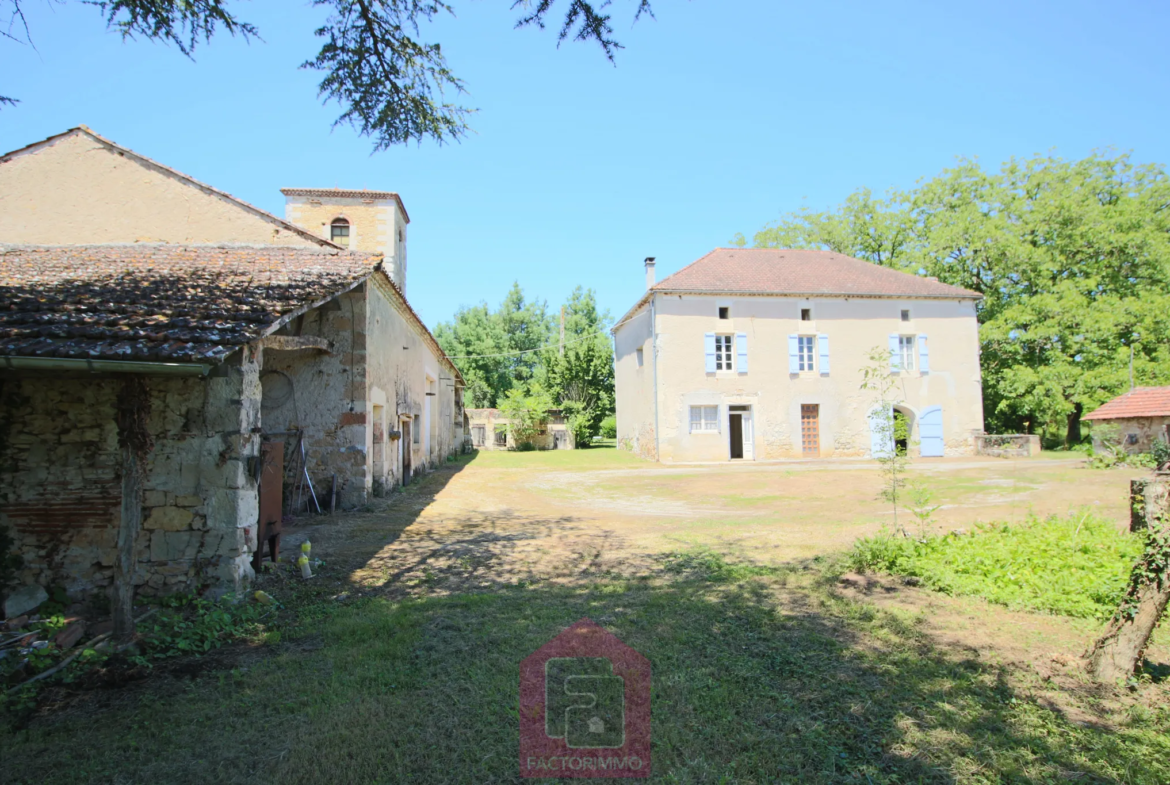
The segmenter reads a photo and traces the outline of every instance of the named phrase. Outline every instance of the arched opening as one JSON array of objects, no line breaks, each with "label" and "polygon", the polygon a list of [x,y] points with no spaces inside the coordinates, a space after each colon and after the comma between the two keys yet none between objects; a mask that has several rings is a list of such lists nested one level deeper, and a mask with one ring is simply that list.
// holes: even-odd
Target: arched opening
[{"label": "arched opening", "polygon": [[331,241],[343,247],[349,248],[350,234],[350,224],[347,219],[338,217],[332,221],[330,229],[330,237]]}]

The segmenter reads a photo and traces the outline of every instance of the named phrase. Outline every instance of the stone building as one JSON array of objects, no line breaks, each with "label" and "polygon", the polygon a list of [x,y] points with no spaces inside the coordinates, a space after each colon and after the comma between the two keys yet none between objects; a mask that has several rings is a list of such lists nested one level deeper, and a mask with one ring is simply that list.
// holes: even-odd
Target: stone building
[{"label": "stone building", "polygon": [[[471,446],[477,450],[506,450],[517,449],[518,445],[509,427],[511,421],[496,408],[467,408],[467,425]],[[548,410],[548,420],[543,433],[538,434],[531,444],[537,450],[575,449],[575,441],[562,410]]]},{"label": "stone building", "polygon": [[[281,219],[79,128],[0,157],[0,525],[13,528],[26,564],[20,579],[81,594],[114,581],[117,537],[123,516],[124,451],[118,445],[126,379],[142,379],[148,391],[145,422],[153,443],[145,458],[133,581],[143,593],[209,588],[239,590],[250,578],[257,537],[260,477],[282,462],[285,511],[331,505],[354,507],[446,459],[463,444],[462,377],[407,302],[396,277],[405,280],[405,247],[397,248],[389,265],[382,247],[365,247],[374,234],[354,233],[348,246]],[[405,223],[400,198],[391,198]]]},{"label": "stone building", "polygon": [[861,389],[864,369],[874,348],[882,352],[882,363],[898,381],[893,416],[904,418],[910,430],[911,455],[932,456],[971,454],[983,423],[978,327],[976,316],[977,293],[829,252],[804,250],[719,248],[660,282],[655,282],[653,258],[646,261],[647,291],[614,329],[617,433],[620,446],[652,459],[683,462],[862,456],[889,451],[871,393]]},{"label": "stone building", "polygon": [[1101,435],[1107,428],[1114,428],[1123,449],[1132,454],[1151,452],[1155,442],[1170,443],[1170,386],[1156,387],[1138,387],[1109,401],[1083,418],[1093,424],[1093,440],[1097,447],[1101,447]]}]

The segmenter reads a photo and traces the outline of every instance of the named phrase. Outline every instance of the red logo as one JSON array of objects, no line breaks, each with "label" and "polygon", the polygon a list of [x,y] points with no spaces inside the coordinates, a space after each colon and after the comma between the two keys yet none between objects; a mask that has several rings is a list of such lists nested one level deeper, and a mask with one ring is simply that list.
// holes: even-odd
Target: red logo
[{"label": "red logo", "polygon": [[581,619],[520,663],[520,770],[523,777],[648,777],[650,773],[650,662],[590,619]]}]

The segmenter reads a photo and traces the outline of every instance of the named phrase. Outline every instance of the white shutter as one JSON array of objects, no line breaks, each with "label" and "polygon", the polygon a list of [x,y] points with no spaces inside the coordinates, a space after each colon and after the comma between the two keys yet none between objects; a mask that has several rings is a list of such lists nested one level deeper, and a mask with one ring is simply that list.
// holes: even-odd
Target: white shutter
[{"label": "white shutter", "polygon": [[705,364],[706,373],[716,373],[715,333],[706,333],[704,337]]},{"label": "white shutter", "polygon": [[736,333],[736,340],[737,362],[736,368],[738,373],[743,374],[748,373],[748,360],[747,337],[746,333]]},{"label": "white shutter", "polygon": [[900,338],[899,334],[895,333],[889,335],[890,369],[891,374],[900,372],[902,368],[900,349]]},{"label": "white shutter", "polygon": [[818,334],[819,360],[819,369],[821,375],[829,375],[830,371],[829,346],[829,337],[825,334]]},{"label": "white shutter", "polygon": [[919,334],[917,339],[919,354],[919,369],[922,374],[928,374],[930,370],[929,363],[928,343],[926,334]]},{"label": "white shutter", "polygon": [[789,360],[789,373],[794,374],[799,373],[798,337],[795,333],[788,336]]}]

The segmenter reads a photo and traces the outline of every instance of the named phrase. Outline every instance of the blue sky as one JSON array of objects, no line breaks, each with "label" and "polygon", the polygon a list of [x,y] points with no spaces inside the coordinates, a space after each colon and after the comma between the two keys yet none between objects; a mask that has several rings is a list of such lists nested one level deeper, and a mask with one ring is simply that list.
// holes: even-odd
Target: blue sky
[{"label": "blue sky", "polygon": [[460,144],[409,146],[371,155],[371,141],[331,124],[338,111],[316,99],[316,74],[296,69],[318,49],[312,31],[323,15],[304,0],[259,0],[237,4],[240,15],[257,25],[264,40],[249,44],[223,36],[198,50],[193,63],[169,46],[123,40],[105,30],[97,10],[72,0],[63,5],[26,0],[36,51],[0,40],[0,93],[21,98],[20,106],[0,110],[0,150],[13,149],[81,123],[118,142],[273,212],[284,214],[280,186],[334,186],[396,190],[411,213],[409,299],[430,326],[449,317],[460,304],[498,303],[514,279],[555,308],[577,283],[596,289],[602,306],[618,317],[642,294],[642,258],[656,255],[660,277],[804,204],[819,208],[837,204],[856,187],[903,188],[967,155],[992,165],[1012,157],[1052,151],[1072,159],[1106,146],[1132,152],[1140,162],[1170,161],[1170,47],[1164,46],[1170,6],[1153,3],[1060,2],[910,3],[821,3],[654,0],[655,14],[631,27],[633,0],[614,0],[616,34],[626,47],[611,66],[596,46],[567,42],[557,50],[554,30],[514,30],[510,0],[455,0],[457,15],[424,28],[424,38],[440,41],[454,71],[467,82],[474,134]]}]

